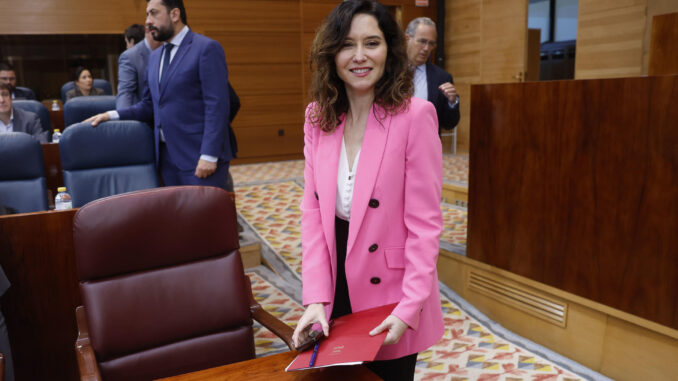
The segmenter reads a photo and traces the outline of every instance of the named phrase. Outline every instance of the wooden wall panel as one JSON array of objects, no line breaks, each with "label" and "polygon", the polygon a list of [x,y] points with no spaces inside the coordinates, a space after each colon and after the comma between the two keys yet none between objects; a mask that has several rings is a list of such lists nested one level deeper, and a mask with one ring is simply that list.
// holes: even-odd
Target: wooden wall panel
[{"label": "wooden wall panel", "polygon": [[16,380],[79,380],[74,348],[77,333],[74,311],[80,300],[73,248],[72,223],[75,210],[0,216],[0,264],[12,285],[2,299],[2,308],[6,319],[14,361]]},{"label": "wooden wall panel", "polygon": [[575,65],[575,79],[620,77],[641,75],[643,70],[642,60],[647,0],[625,0],[621,1],[603,0],[581,0],[579,6],[577,42],[577,55]]},{"label": "wooden wall panel", "polygon": [[678,74],[678,12],[664,15],[654,16],[652,20],[652,31],[651,46],[649,58],[649,64],[648,75],[661,75]]},{"label": "wooden wall panel", "polygon": [[481,19],[482,0],[446,0],[445,50],[446,64],[446,70],[453,75],[457,89],[461,99],[461,106],[460,110],[461,116],[457,129],[457,152],[464,153],[469,153],[469,140],[471,85],[480,82]]},{"label": "wooden wall panel", "polygon": [[101,34],[121,34],[131,23],[143,23],[145,16],[146,0],[123,0],[94,2],[85,0],[3,0],[0,4],[0,34],[80,34],[84,33]]},{"label": "wooden wall panel", "polygon": [[678,1],[674,0],[647,0],[647,4],[645,36],[643,46],[643,74],[649,74],[649,64],[651,45],[651,40],[654,16],[678,12]]},{"label": "wooden wall panel", "polygon": [[621,79],[545,82],[501,85],[475,85],[472,91],[471,145],[469,199],[469,232],[467,253],[469,257],[672,328],[678,329],[678,224],[678,130],[674,127],[678,116],[678,76]]},{"label": "wooden wall panel", "polygon": [[220,31],[229,31],[243,34],[266,31],[289,32],[298,32],[300,22],[299,17],[299,0],[239,0],[233,1],[191,0],[185,1],[186,5],[189,25],[194,24],[199,25],[203,30]]}]

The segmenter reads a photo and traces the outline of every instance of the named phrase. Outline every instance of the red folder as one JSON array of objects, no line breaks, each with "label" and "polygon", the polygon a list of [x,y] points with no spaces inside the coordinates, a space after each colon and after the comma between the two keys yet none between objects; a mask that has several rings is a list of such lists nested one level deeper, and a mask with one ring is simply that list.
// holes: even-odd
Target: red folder
[{"label": "red folder", "polygon": [[374,360],[387,335],[387,331],[375,336],[370,336],[369,332],[383,321],[394,309],[397,303],[395,303],[343,316],[334,320],[329,336],[320,341],[314,367],[308,366],[314,349],[301,352],[285,370],[290,371],[344,365],[355,365]]}]

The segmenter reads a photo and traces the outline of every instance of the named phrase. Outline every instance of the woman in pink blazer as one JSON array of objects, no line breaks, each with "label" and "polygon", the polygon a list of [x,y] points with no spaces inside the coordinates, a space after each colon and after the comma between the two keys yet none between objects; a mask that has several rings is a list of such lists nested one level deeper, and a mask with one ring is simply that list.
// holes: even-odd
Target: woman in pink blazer
[{"label": "woman in pink blazer", "polygon": [[311,325],[319,322],[325,334],[329,334],[328,318],[397,302],[391,315],[371,331],[371,335],[389,331],[376,361],[367,365],[385,380],[412,380],[417,353],[436,343],[444,332],[436,267],[442,221],[440,205],[442,181],[442,151],[435,109],[431,103],[412,97],[412,73],[408,66],[403,33],[385,8],[376,2],[368,0],[349,0],[338,5],[323,23],[314,40],[311,55],[313,74],[312,95],[314,102],[307,108],[305,128],[305,189],[302,203],[303,303],[307,308],[295,330],[294,339],[297,344],[305,338]]}]

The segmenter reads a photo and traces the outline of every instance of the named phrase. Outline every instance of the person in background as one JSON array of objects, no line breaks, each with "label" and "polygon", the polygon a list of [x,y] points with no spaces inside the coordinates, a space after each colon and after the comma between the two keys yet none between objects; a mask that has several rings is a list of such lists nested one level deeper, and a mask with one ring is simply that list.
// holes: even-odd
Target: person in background
[{"label": "person in background", "polygon": [[7,83],[10,87],[11,99],[24,99],[35,100],[35,95],[33,92],[22,89],[17,87],[17,77],[15,72],[12,66],[4,62],[0,62],[0,83]]},{"label": "person in background", "polygon": [[147,0],[146,25],[155,40],[164,42],[163,49],[154,50],[148,59],[147,84],[143,99],[138,103],[130,107],[96,115],[86,120],[94,126],[109,120],[138,120],[148,122],[153,118],[157,159],[164,185],[205,185],[226,188],[229,163],[232,157],[228,129],[229,105],[228,74],[224,50],[218,42],[191,31],[187,24],[186,11],[182,0]]},{"label": "person in background", "polygon": [[66,101],[76,97],[85,96],[104,95],[104,90],[97,88],[93,87],[93,78],[91,72],[88,68],[82,66],[76,67],[74,81],[75,87],[72,89],[66,92]]},{"label": "person in background", "polygon": [[[142,27],[142,37],[141,42],[129,48],[120,55],[118,63],[118,89],[116,97],[116,109],[122,109],[133,105],[139,102],[143,97],[144,90],[147,84],[146,71],[149,57],[152,51],[161,46],[161,42],[154,40],[149,31]],[[125,33],[127,42],[127,31],[134,26],[128,28]]]},{"label": "person in background", "polygon": [[42,143],[47,143],[49,132],[42,127],[41,122],[37,114],[17,108],[12,105],[12,99],[10,93],[10,86],[5,83],[0,83],[0,133],[15,132],[24,132],[32,136]]},{"label": "person in background", "polygon": [[453,83],[453,76],[429,61],[430,56],[436,45],[437,36],[435,23],[428,17],[420,17],[411,21],[406,30],[407,52],[410,65],[415,69],[414,80],[414,96],[431,102],[435,105],[439,127],[439,136],[441,129],[450,130],[456,127],[460,119],[459,98]]},{"label": "person in background", "polygon": [[333,10],[318,30],[311,49],[312,86],[311,95],[313,102],[307,108],[304,130],[305,184],[302,202],[302,300],[306,308],[292,336],[296,345],[305,340],[312,325],[318,323],[326,335],[331,334],[328,319],[396,302],[393,312],[368,334],[388,332],[375,360],[366,365],[384,380],[413,380],[418,352],[425,350],[440,339],[444,331],[436,267],[442,223],[440,204],[442,185],[442,149],[435,110],[431,103],[412,97],[412,73],[408,61],[403,32],[385,7],[373,0],[349,0],[341,3]]},{"label": "person in background", "polygon": [[124,31],[124,38],[126,45],[126,50],[131,48],[143,40],[145,35],[145,26],[138,24],[133,24]]}]

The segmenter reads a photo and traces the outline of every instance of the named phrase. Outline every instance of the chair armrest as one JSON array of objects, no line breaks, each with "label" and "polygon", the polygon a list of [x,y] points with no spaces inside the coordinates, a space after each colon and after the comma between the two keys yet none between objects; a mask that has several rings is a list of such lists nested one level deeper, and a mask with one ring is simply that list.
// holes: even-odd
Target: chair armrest
[{"label": "chair armrest", "polygon": [[97,361],[92,347],[90,342],[88,326],[85,314],[85,306],[78,306],[76,309],[76,319],[78,330],[78,336],[75,343],[75,350],[79,368],[79,372],[81,377],[81,381],[101,381],[102,379],[99,370]]},{"label": "chair armrest", "polygon": [[246,288],[249,292],[250,308],[253,318],[283,340],[289,348],[290,350],[294,350],[294,345],[292,340],[292,336],[294,331],[291,327],[262,308],[262,307],[254,298],[252,292],[250,280],[248,276],[245,276],[245,282],[247,283]]}]

